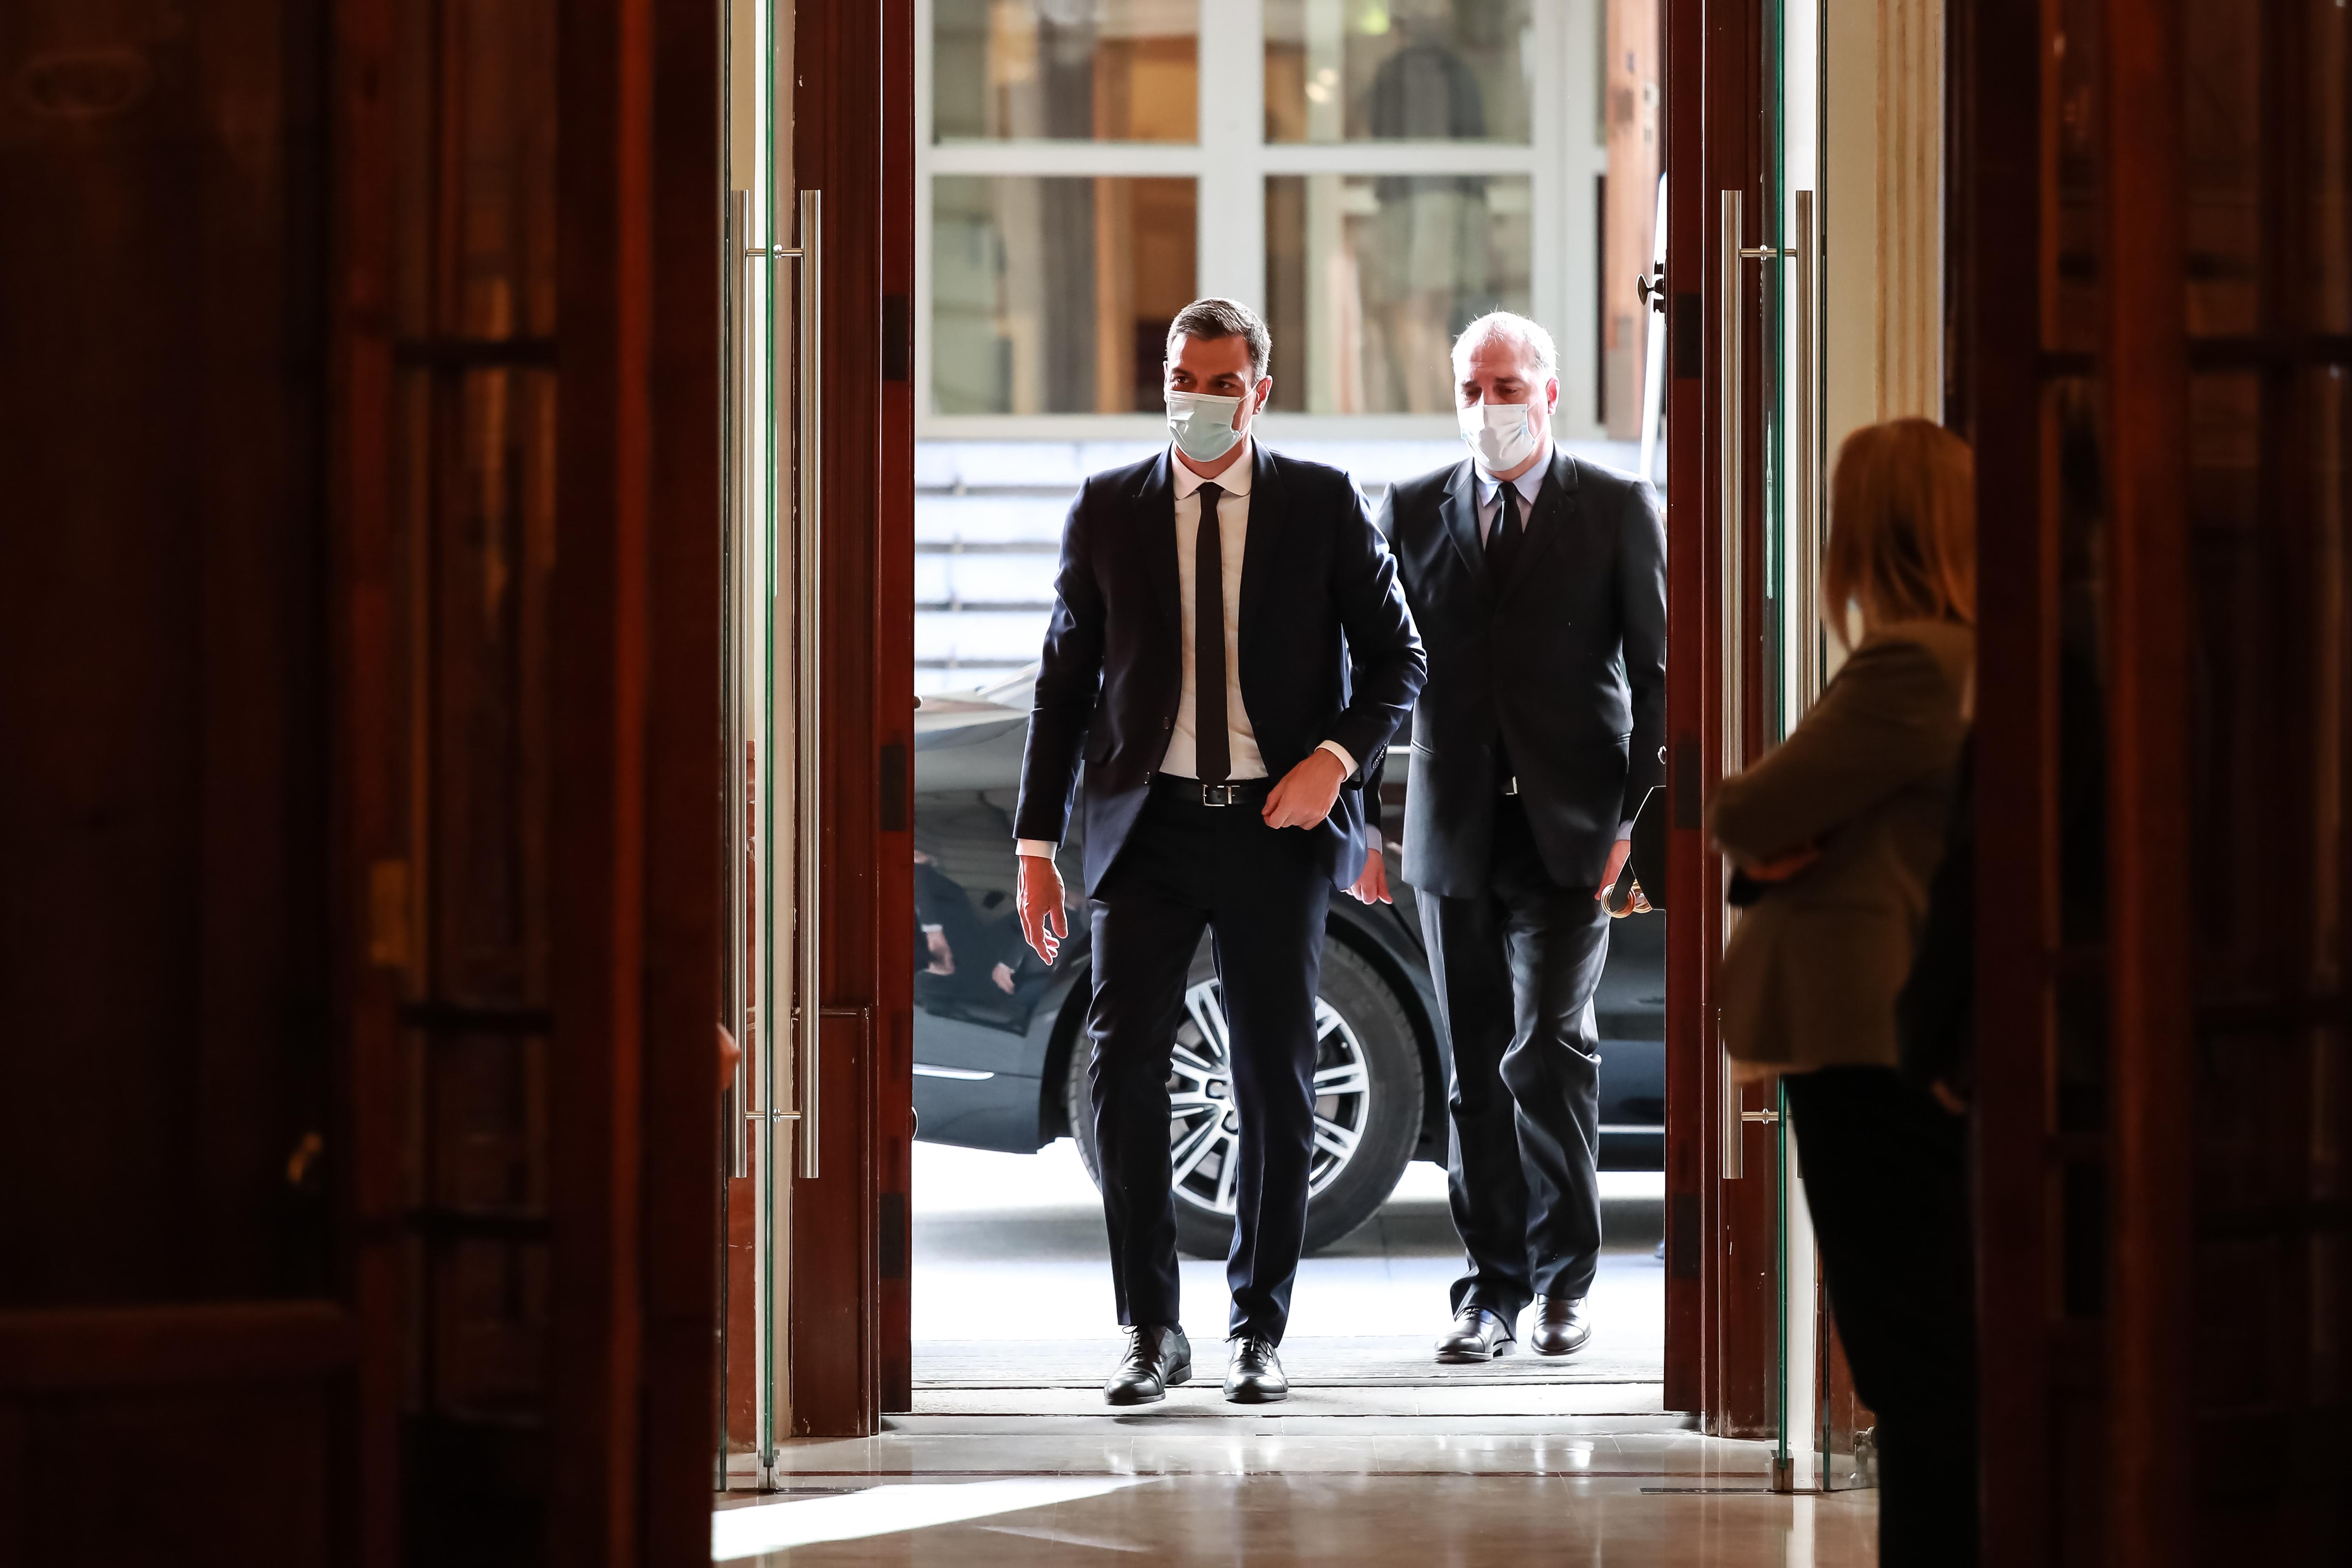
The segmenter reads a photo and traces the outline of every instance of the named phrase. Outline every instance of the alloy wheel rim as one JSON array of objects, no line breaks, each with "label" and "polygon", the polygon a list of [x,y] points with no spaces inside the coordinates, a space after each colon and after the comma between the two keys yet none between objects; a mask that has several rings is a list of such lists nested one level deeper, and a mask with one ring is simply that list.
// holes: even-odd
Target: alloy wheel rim
[{"label": "alloy wheel rim", "polygon": [[[1235,1214],[1240,1121],[1232,1095],[1229,1037],[1219,982],[1212,978],[1187,987],[1184,1019],[1175,1032],[1170,1077],[1171,1164],[1175,1191],[1180,1200],[1224,1216]],[[1373,1091],[1366,1055],[1355,1031],[1338,1010],[1318,995],[1315,1011],[1316,1043],[1314,1142],[1309,1176],[1309,1198],[1325,1191],[1352,1163],[1371,1119]]]}]

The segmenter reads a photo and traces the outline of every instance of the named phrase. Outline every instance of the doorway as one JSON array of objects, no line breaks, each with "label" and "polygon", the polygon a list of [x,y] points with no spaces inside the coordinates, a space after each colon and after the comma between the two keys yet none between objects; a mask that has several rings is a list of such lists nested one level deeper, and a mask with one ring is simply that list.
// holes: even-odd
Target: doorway
[{"label": "doorway", "polygon": [[[819,713],[786,703],[802,740],[771,739],[767,876],[796,895],[747,946],[780,1015],[743,1094],[763,1137],[789,1126],[764,1251],[776,1286],[759,1321],[730,1312],[730,1364],[791,1414],[778,1435],[860,1434],[916,1404],[922,1243],[1003,1258],[965,1199],[1060,1168],[1058,1247],[1085,1249],[1084,1130],[1069,1117],[1078,975],[1034,969],[1013,936],[1009,817],[1033,654],[1048,608],[1060,515],[1082,475],[1160,444],[1152,368],[1173,305],[1213,289],[1262,301],[1276,335],[1268,439],[1347,467],[1369,493],[1454,458],[1442,348],[1470,314],[1505,305],[1555,322],[1564,353],[1563,439],[1611,468],[1645,471],[1666,500],[1676,657],[1670,669],[1667,877],[1675,915],[1625,922],[1602,1005],[1616,1068],[1601,1163],[1654,1172],[1622,1219],[1664,1301],[1652,1407],[1700,1413],[1714,1431],[1779,1442],[1784,1486],[1813,1468],[1853,1476],[1854,1410],[1810,1266],[1801,1189],[1771,1097],[1728,1094],[1706,994],[1726,926],[1717,866],[1696,827],[1706,781],[1779,739],[1827,674],[1810,596],[1836,330],[1820,306],[1842,254],[1824,246],[1823,9],[1763,5],[1725,18],[1699,4],[1588,5],[993,6],[935,0],[861,22],[772,13],[762,60],[792,73],[792,112],[768,118],[779,219],[818,193],[820,266],[763,228],[775,321],[812,286],[811,321],[762,342],[782,376],[767,413],[779,541],[814,526]],[[1444,1148],[1443,1088],[1410,910],[1340,916],[1328,1016],[1331,1140],[1392,1163],[1326,1161],[1330,1260],[1442,1271],[1444,1231],[1426,1180]],[[982,1379],[994,1342],[929,1331],[940,1382],[1046,1385],[1044,1373]],[[1205,1116],[1194,1190],[1195,1255],[1214,1256],[1222,1162]],[[879,61],[879,136],[826,119]],[[757,661],[773,691],[813,678],[794,637]],[[915,1185],[916,1144],[962,1207],[931,1214]],[[1385,1062],[1419,1074],[1416,1095],[1353,1094]],[[1219,1022],[1206,991],[1192,1022],[1212,1058]],[[1025,1174],[994,1174],[955,1150],[994,1152]],[[742,1357],[783,1339],[766,1372]],[[821,1174],[784,1171],[814,1149]],[[786,807],[807,766],[816,790]]]},{"label": "doorway", "polygon": [[[1460,461],[1446,349],[1467,321],[1499,307],[1548,321],[1562,342],[1562,444],[1581,458],[1629,471],[1664,451],[1646,350],[1664,348],[1633,285],[1652,259],[1660,146],[1654,10],[1599,3],[1065,6],[927,0],[916,6],[917,281],[915,889],[913,1409],[1051,1405],[1094,1391],[1118,1346],[1085,1097],[1086,919],[1051,971],[1019,942],[1011,838],[1032,672],[1049,612],[1063,517],[1082,477],[1164,446],[1159,374],[1169,317],[1195,295],[1230,294],[1261,309],[1274,338],[1266,443],[1350,471],[1375,508],[1390,484]],[[1310,1239],[1288,1361],[1302,1389],[1427,1384],[1458,1249],[1444,1206],[1445,1093],[1439,1016],[1410,888],[1390,907],[1336,902],[1325,951]],[[1611,1218],[1600,1346],[1570,1363],[1520,1357],[1448,1382],[1606,1384],[1618,1406],[1656,1410],[1663,1372],[1664,917],[1620,921],[1598,1009],[1604,1052],[1601,1151]],[[1234,1121],[1225,1102],[1223,1010],[1205,943],[1181,1028],[1172,1138],[1188,1305],[1211,1344],[1223,1337],[1220,1264],[1232,1224]],[[1399,736],[1386,773],[1393,866],[1411,748]],[[1630,64],[1604,68],[1612,34]]]}]

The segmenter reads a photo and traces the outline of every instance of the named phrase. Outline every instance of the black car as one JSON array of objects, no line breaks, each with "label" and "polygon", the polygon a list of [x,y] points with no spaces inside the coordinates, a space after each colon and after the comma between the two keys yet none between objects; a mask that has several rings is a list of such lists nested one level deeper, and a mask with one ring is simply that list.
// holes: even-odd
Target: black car
[{"label": "black car", "polygon": [[[1033,681],[1028,674],[979,692],[923,699],[917,717],[914,1098],[922,1141],[1027,1153],[1074,1134],[1090,1174],[1097,1172],[1087,1094],[1082,1025],[1088,988],[1088,928],[1083,895],[1072,880],[1071,937],[1050,969],[1023,944],[1016,914],[1013,820]],[[1393,877],[1399,849],[1390,843],[1394,906],[1365,906],[1341,895],[1333,898],[1320,980],[1316,1152],[1306,1246],[1310,1252],[1336,1242],[1368,1219],[1391,1193],[1411,1158],[1444,1162],[1448,1139],[1437,1008],[1411,889]],[[1601,1083],[1601,1163],[1603,1169],[1659,1171],[1664,1155],[1664,917],[1618,921],[1595,1006],[1603,1058]],[[1210,944],[1205,939],[1193,966],[1170,1083],[1180,1247],[1192,1256],[1223,1258],[1231,1234],[1237,1124],[1225,1068],[1225,1028]],[[1405,781],[1393,773],[1384,787],[1388,823],[1402,824]]]}]

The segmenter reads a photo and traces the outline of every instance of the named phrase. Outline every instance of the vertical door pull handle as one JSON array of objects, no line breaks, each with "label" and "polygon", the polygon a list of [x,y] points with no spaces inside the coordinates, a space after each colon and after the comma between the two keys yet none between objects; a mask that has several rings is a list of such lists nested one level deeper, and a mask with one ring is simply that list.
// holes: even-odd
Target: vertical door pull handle
[{"label": "vertical door pull handle", "polygon": [[796,378],[795,635],[796,864],[795,932],[797,964],[794,1008],[799,1123],[799,1175],[812,1181],[820,1175],[822,921],[820,917],[823,810],[821,755],[824,738],[822,620],[823,558],[822,503],[823,242],[821,191],[799,192],[798,374]]}]

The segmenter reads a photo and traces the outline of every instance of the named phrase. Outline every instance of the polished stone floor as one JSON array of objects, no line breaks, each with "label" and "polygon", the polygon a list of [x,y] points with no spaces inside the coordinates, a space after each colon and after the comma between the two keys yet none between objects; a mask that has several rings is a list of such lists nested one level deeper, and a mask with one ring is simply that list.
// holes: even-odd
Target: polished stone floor
[{"label": "polished stone floor", "polygon": [[[1030,1156],[997,1154],[918,1143],[914,1152],[912,1321],[919,1412],[1082,1410],[1118,1349],[1100,1202],[1068,1139]],[[1663,1229],[1663,1181],[1654,1173],[1603,1173],[1604,1248],[1588,1307],[1596,1332],[1584,1352],[1559,1361],[1520,1355],[1483,1367],[1436,1368],[1428,1348],[1447,1320],[1449,1285],[1462,1268],[1462,1250],[1445,1207],[1444,1170],[1416,1162],[1371,1222],[1301,1266],[1283,1359],[1301,1391],[1442,1384],[1481,1410],[1501,1408],[1490,1384],[1610,1384],[1620,1390],[1608,1395],[1555,1393],[1527,1405],[1528,1410],[1654,1410],[1663,1362],[1664,1268],[1654,1251]],[[1219,1356],[1227,1301],[1221,1261],[1182,1260],[1183,1319],[1199,1352]],[[1062,1391],[1029,1398],[1018,1390]]]},{"label": "polished stone floor", "polygon": [[1703,1438],[1667,1416],[1431,1418],[1392,1415],[1358,1418],[1265,1415],[1209,1429],[1136,1416],[900,1418],[878,1438],[788,1445],[774,1493],[737,1492],[713,1516],[716,1560],[778,1565],[904,1565],[908,1568],[1117,1563],[1413,1565],[1623,1563],[1662,1568],[1704,1565],[1859,1566],[1874,1561],[1874,1493],[1778,1496],[1768,1491],[1769,1446]]},{"label": "polished stone floor", "polygon": [[873,1439],[787,1444],[770,1491],[745,1468],[713,1519],[716,1560],[772,1564],[963,1568],[1061,1563],[1471,1564],[1857,1565],[1874,1562],[1874,1494],[1771,1495],[1769,1446],[1705,1438],[1660,1408],[1664,1292],[1657,1177],[1609,1177],[1604,1183],[1606,1247],[1591,1302],[1595,1336],[1587,1352],[1557,1363],[1524,1355],[1484,1367],[1440,1368],[1428,1355],[1462,1255],[1444,1210],[1443,1172],[1417,1163],[1373,1222],[1302,1268],[1284,1353],[1294,1397],[1276,1408],[1229,1405],[1219,1395],[1225,1292],[1218,1262],[1183,1262],[1184,1310],[1200,1374],[1160,1405],[1113,1415],[1100,1404],[1099,1382],[1117,1348],[1098,1202],[1067,1141],[1024,1158],[917,1145],[913,1288],[916,1408]]}]

